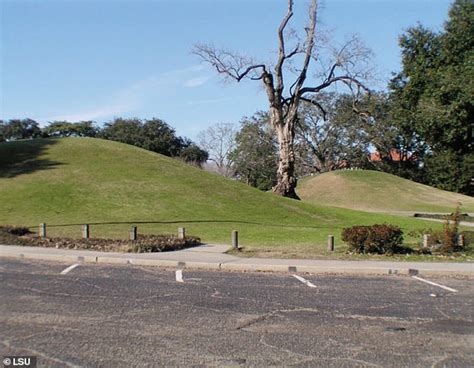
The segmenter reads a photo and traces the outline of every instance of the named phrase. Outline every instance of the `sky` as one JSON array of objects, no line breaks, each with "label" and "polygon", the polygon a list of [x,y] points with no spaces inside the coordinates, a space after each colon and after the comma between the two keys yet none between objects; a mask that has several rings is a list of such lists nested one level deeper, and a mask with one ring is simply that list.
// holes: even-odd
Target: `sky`
[{"label": "sky", "polygon": [[[219,123],[237,123],[244,117],[267,108],[265,93],[258,82],[225,83],[213,69],[190,52],[196,43],[207,43],[249,55],[265,62],[275,60],[277,47],[276,30],[286,11],[286,0],[0,0],[0,119],[33,118],[43,125],[54,120],[109,122],[115,117],[161,118],[175,128],[178,134],[192,139],[209,126]],[[318,14],[318,30],[332,36],[332,44],[340,44],[351,35],[358,34],[366,46],[372,50],[376,77],[370,84],[373,89],[384,89],[392,73],[400,70],[399,34],[418,23],[441,32],[451,0],[322,0]],[[301,31],[306,23],[308,0],[295,0],[295,14],[291,27]]]}]

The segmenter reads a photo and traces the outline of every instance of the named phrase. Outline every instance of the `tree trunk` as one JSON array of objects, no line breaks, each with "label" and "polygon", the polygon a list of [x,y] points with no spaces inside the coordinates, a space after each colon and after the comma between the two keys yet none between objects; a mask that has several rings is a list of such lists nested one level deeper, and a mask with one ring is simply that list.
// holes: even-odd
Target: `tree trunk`
[{"label": "tree trunk", "polygon": [[277,185],[272,188],[273,192],[279,195],[295,199],[300,199],[295,191],[297,184],[297,180],[295,176],[295,164],[294,141],[294,121],[288,121],[283,124],[273,124],[277,134],[279,145],[279,164],[277,172]]}]

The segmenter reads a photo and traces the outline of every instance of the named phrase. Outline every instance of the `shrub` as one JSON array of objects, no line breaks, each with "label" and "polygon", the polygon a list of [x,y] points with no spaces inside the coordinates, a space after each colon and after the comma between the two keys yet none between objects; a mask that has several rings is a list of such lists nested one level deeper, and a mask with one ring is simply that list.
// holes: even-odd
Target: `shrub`
[{"label": "shrub", "polygon": [[403,232],[399,227],[386,224],[377,224],[370,226],[356,226],[343,229],[342,234],[342,238],[349,246],[349,250],[359,253],[375,253],[382,254],[386,253],[390,254],[397,253],[405,253],[409,249],[402,247],[403,239]]},{"label": "shrub", "polygon": [[[420,250],[424,253],[449,253],[466,250],[467,246],[472,242],[472,236],[469,231],[461,233],[459,231],[459,226],[462,216],[459,204],[453,213],[444,217],[443,230],[437,231],[430,228],[419,231],[412,232],[410,235],[415,236],[421,239],[425,234],[430,236],[430,245],[429,249],[424,249],[422,246],[422,242],[420,242]],[[459,238],[462,234],[464,238],[464,244],[460,245]]]},{"label": "shrub", "polygon": [[455,210],[450,216],[446,216],[443,225],[443,245],[440,250],[443,252],[450,252],[454,251],[459,250],[458,241],[458,235],[459,237],[458,231],[461,215],[460,205],[458,205]]},{"label": "shrub", "polygon": [[181,239],[175,236],[161,235],[156,236],[152,235],[143,235],[138,237],[137,241],[131,242],[134,243],[128,247],[128,252],[141,253],[159,252],[166,251],[180,250],[189,247],[200,245],[200,239],[196,237],[188,236],[187,235],[185,239]]}]

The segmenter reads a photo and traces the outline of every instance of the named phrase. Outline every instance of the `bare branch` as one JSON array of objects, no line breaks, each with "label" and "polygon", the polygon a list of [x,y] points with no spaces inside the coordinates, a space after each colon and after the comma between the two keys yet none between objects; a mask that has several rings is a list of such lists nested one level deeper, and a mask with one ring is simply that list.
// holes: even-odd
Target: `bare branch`
[{"label": "bare branch", "polygon": [[319,109],[322,114],[323,118],[323,120],[326,120],[327,116],[327,113],[320,103],[313,99],[309,99],[304,97],[300,97],[300,100],[311,104],[315,106]]},{"label": "bare branch", "polygon": [[278,31],[279,53],[278,60],[277,64],[275,68],[275,73],[277,81],[276,88],[277,91],[281,96],[283,91],[284,87],[282,67],[286,57],[284,36],[283,35],[284,30],[293,14],[293,0],[288,0],[288,8],[287,13],[280,25]]},{"label": "bare branch", "polygon": [[334,78],[334,74],[337,67],[340,66],[339,62],[335,62],[337,63],[334,63],[330,70],[328,75],[326,79],[326,82]]},{"label": "bare branch", "polygon": [[363,90],[369,93],[370,91],[368,87],[367,87],[361,82],[359,80],[348,75],[338,76],[324,82],[318,86],[314,87],[305,87],[300,90],[299,96],[302,97],[306,93],[317,93],[330,86],[338,82],[342,82],[343,83],[352,89],[353,84],[357,86],[361,90]]},{"label": "bare branch", "polygon": [[294,94],[297,96],[301,94],[299,92],[305,81],[308,69],[312,54],[314,44],[315,32],[317,16],[317,0],[313,0],[310,7],[309,12],[309,19],[310,17],[309,25],[305,29],[307,33],[306,42],[306,50],[302,68],[299,76],[295,85],[295,90]]},{"label": "bare branch", "polygon": [[199,145],[209,153],[209,160],[215,163],[217,172],[229,178],[232,174],[232,166],[233,162],[231,157],[231,153],[235,147],[235,140],[236,130],[233,124],[229,124],[220,123],[207,128],[207,129],[198,134]]},{"label": "bare branch", "polygon": [[203,60],[209,63],[220,73],[239,82],[243,79],[247,77],[251,79],[257,80],[261,79],[266,72],[266,65],[254,63],[251,59],[237,53],[203,44],[196,44],[192,52]]}]

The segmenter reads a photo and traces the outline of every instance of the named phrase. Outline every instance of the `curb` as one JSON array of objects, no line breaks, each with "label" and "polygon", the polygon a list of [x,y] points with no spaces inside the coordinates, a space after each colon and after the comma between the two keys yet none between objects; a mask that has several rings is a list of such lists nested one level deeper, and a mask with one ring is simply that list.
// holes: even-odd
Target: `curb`
[{"label": "curb", "polygon": [[345,275],[358,275],[362,276],[391,275],[410,276],[420,274],[427,276],[461,276],[474,277],[474,270],[464,271],[466,270],[456,270],[420,268],[416,269],[408,267],[402,264],[398,268],[378,267],[344,267],[318,266],[292,266],[290,262],[288,265],[276,265],[233,263],[226,263],[221,265],[221,270],[248,272],[274,272],[299,273]]},{"label": "curb", "polygon": [[459,270],[436,268],[430,268],[428,263],[425,267],[411,268],[405,263],[400,263],[400,267],[385,267],[374,264],[373,266],[345,266],[339,267],[328,265],[294,265],[290,259],[284,264],[273,264],[262,262],[258,264],[235,261],[223,262],[224,263],[212,262],[182,261],[138,258],[133,256],[127,257],[116,257],[105,255],[77,255],[54,254],[27,252],[22,252],[16,249],[7,250],[3,249],[0,252],[0,258],[39,260],[75,263],[79,262],[84,263],[150,266],[168,268],[208,270],[215,270],[249,272],[307,273],[316,274],[372,275],[399,275],[406,276],[421,273],[426,276],[438,276],[442,275],[455,276],[467,276],[474,277],[474,266],[470,269]]}]

